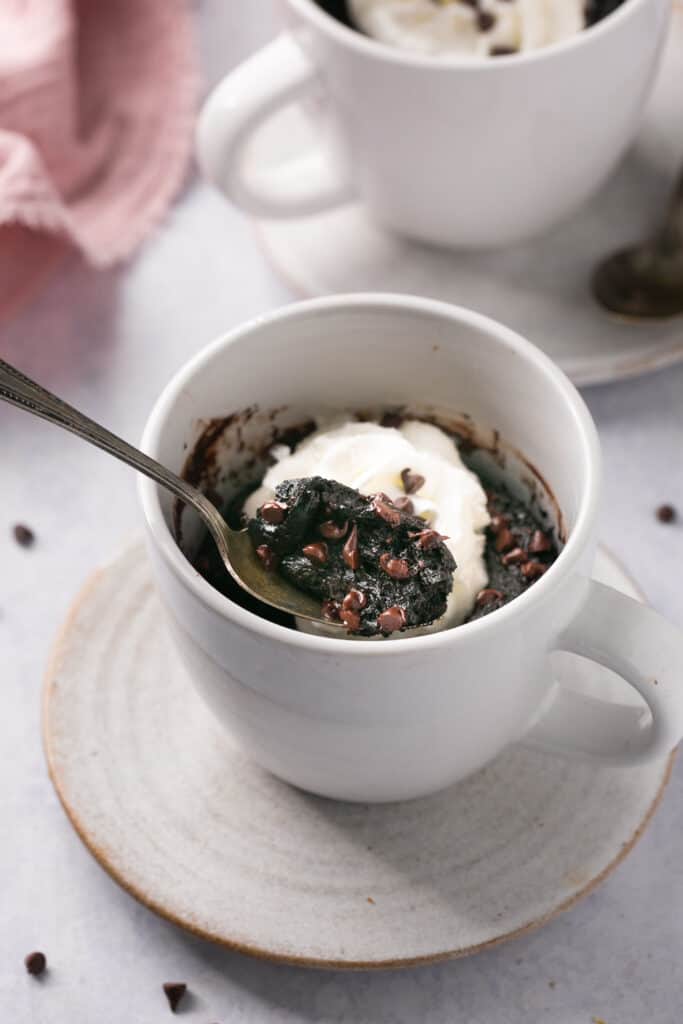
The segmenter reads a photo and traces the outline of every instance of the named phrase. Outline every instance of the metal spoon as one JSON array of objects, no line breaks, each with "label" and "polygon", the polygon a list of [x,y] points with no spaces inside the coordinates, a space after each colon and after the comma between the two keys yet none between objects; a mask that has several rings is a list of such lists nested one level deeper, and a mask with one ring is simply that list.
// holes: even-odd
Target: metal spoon
[{"label": "metal spoon", "polygon": [[[0,359],[0,398],[18,407],[65,429],[107,452],[147,476],[195,509],[209,529],[228,572],[243,589],[262,602],[288,614],[314,621],[323,621],[320,602],[290,585],[281,576],[267,571],[258,558],[246,530],[237,531],[230,528],[213,504],[198,490],[157,462],[107,430],[25,376],[12,366]],[[325,626],[336,625],[325,620]]]},{"label": "metal spoon", "polygon": [[683,175],[681,175],[673,194],[664,223],[656,236],[643,244],[614,254],[597,266],[593,278],[593,292],[600,303],[610,311],[632,319],[648,319],[667,318],[683,313]]}]

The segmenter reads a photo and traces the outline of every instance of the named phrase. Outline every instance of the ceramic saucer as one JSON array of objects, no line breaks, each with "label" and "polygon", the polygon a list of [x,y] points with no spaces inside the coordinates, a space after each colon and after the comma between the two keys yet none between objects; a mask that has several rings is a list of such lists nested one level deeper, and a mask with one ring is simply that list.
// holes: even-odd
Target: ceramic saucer
[{"label": "ceramic saucer", "polygon": [[[384,233],[373,224],[360,204],[351,204],[319,216],[258,223],[258,232],[270,262],[298,295],[308,296],[357,291],[389,291],[419,294],[470,307],[504,322],[545,350],[578,385],[612,381],[670,365],[683,359],[683,317],[666,323],[641,325],[610,318],[594,303],[589,290],[590,269],[608,252],[646,236],[659,220],[683,157],[683,89],[683,5],[675,6],[671,34],[662,67],[637,143],[611,181],[572,219],[539,240],[498,252],[456,253],[423,246]],[[268,124],[254,142],[255,157],[265,165],[276,165],[309,144],[314,126],[300,109],[291,108]]]},{"label": "ceramic saucer", "polygon": [[[94,856],[116,881],[150,909],[201,936],[256,956],[307,965],[358,968],[406,966],[475,952],[540,925],[590,891],[629,852],[654,811],[670,772],[670,761],[627,769],[557,758],[517,746],[471,779],[431,798],[401,804],[373,806],[344,804],[310,796],[274,779],[232,748],[175,660],[141,547],[135,546],[91,579],[73,608],[55,650],[45,685],[44,735],[51,776],[71,822]],[[579,659],[562,659],[554,667],[565,683],[607,693],[603,670]],[[598,558],[595,576],[631,594],[637,593],[621,569],[604,551]]]}]

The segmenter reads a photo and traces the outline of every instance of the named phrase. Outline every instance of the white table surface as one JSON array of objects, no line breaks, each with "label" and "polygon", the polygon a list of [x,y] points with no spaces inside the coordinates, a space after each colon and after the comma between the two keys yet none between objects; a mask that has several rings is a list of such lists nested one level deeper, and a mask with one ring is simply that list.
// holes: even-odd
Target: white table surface
[{"label": "white table surface", "polygon": [[[121,547],[140,528],[134,478],[130,471],[79,442],[8,407],[0,405],[0,680],[3,705],[0,721],[0,1020],[4,1024],[133,1024],[170,1019],[160,985],[167,980],[186,980],[194,995],[183,1008],[187,1021],[223,1024],[331,1022],[418,1024],[590,1024],[593,1015],[609,1024],[673,1024],[683,1018],[683,764],[679,762],[663,805],[641,843],[609,880],[578,907],[535,934],[469,960],[399,973],[348,975],[310,972],[256,962],[200,942],[157,918],[120,890],[90,857],[68,825],[48,780],[40,740],[40,691],[47,654],[70,601],[91,569]],[[248,224],[203,184],[194,181],[136,260],[126,269],[96,275],[75,264],[62,270],[32,307],[0,332],[0,354],[130,439],[138,439],[150,405],[170,375],[192,352],[229,327],[292,298],[265,265]],[[683,507],[683,366],[635,381],[585,391],[604,443],[606,489],[601,535],[637,579],[653,604],[683,626],[683,526],[661,526],[652,510],[665,500]],[[211,82],[273,33],[275,22],[271,0],[240,4],[209,0],[200,7],[206,79]],[[35,947],[47,952],[51,970],[42,983],[27,977],[21,961]],[[18,549],[9,533],[14,522],[29,522],[39,538],[32,551]]]}]

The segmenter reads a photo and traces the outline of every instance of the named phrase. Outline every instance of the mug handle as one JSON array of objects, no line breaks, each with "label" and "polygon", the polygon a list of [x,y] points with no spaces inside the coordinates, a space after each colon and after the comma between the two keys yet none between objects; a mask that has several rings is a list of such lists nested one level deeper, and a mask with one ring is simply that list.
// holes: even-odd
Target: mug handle
[{"label": "mug handle", "polygon": [[354,193],[353,184],[319,147],[276,168],[248,168],[244,158],[247,143],[261,124],[284,107],[304,97],[316,84],[318,76],[314,65],[289,35],[282,34],[227,76],[211,93],[199,116],[196,139],[198,160],[205,175],[237,205],[255,217],[284,218],[317,213],[350,200]]},{"label": "mug handle", "polygon": [[556,649],[582,655],[622,676],[643,698],[651,713],[644,708],[616,704],[559,687],[546,711],[523,738],[521,743],[554,753],[577,754],[615,763],[632,764],[665,757],[674,749],[683,736],[683,634],[655,611],[603,584],[590,580],[586,599],[574,619],[556,643]]}]

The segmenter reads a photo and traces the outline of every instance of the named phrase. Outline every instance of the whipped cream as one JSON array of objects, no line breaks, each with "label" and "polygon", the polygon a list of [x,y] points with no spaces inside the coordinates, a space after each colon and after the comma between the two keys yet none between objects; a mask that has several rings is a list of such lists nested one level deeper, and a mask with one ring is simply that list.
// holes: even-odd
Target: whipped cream
[{"label": "whipped cream", "polygon": [[463,56],[487,56],[499,53],[535,50],[569,38],[586,28],[585,0],[478,0],[477,4],[462,0],[348,0],[350,15],[357,28],[380,41],[392,46],[425,54]]},{"label": "whipped cream", "polygon": [[277,485],[286,480],[319,475],[351,487],[366,495],[383,492],[393,499],[406,495],[400,473],[405,469],[424,477],[424,484],[410,497],[417,515],[423,517],[429,526],[449,538],[446,542],[457,563],[453,588],[445,615],[426,631],[445,629],[462,622],[472,610],[477,594],[486,587],[488,580],[484,559],[485,529],[490,521],[485,493],[478,477],[464,465],[452,439],[436,426],[419,421],[406,421],[399,429],[383,427],[376,423],[343,420],[321,427],[302,442],[294,452],[283,455],[280,445],[274,453],[279,459],[267,472],[260,488],[249,497],[244,510],[252,518],[263,503],[271,498]]}]

